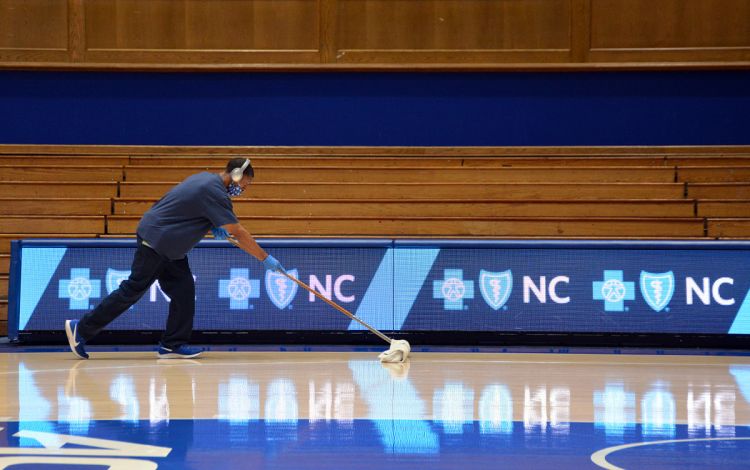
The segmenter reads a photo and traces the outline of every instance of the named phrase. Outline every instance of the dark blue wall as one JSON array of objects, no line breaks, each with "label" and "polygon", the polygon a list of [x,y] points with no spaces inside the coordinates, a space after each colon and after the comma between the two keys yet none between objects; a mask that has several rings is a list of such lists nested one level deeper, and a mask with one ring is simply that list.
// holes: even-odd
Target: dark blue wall
[{"label": "dark blue wall", "polygon": [[517,73],[173,73],[32,72],[0,71],[0,143],[65,144],[222,145],[386,145],[443,146],[632,145],[697,145],[750,144],[750,71],[683,72]]}]

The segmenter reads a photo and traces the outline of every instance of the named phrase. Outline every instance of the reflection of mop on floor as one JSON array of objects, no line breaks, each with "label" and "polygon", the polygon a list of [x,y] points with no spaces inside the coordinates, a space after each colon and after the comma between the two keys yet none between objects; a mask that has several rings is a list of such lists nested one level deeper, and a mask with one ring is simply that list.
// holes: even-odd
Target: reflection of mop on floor
[{"label": "reflection of mop on floor", "polygon": [[730,372],[734,377],[737,383],[741,393],[747,402],[750,403],[750,365],[742,365],[732,364],[729,369]]},{"label": "reflection of mop on floor", "polygon": [[[395,340],[390,338],[378,330],[368,324],[336,303],[330,300],[301,281],[286,272],[280,272],[285,276],[309,292],[366,328],[373,333],[385,341],[390,345],[389,349],[380,354],[378,357],[381,362],[388,363],[400,363],[406,361],[411,351],[409,342],[405,340]],[[233,245],[239,247],[238,242],[230,236],[228,239]]]},{"label": "reflection of mop on floor", "polygon": [[367,419],[371,420],[378,433],[386,453],[395,454],[434,454],[440,451],[440,438],[430,424],[427,406],[408,377],[410,362],[377,364],[372,361],[352,360],[348,364],[360,396],[367,405]]}]

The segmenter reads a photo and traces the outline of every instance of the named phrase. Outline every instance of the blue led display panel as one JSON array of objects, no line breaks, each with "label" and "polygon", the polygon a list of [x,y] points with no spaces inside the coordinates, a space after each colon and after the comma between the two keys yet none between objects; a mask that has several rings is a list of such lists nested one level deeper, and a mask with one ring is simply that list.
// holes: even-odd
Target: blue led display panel
[{"label": "blue led display panel", "polygon": [[[572,332],[750,334],[750,244],[739,242],[509,242],[360,240],[278,240],[262,242],[268,251],[281,261],[290,273],[378,329],[392,331]],[[188,255],[196,284],[195,330],[348,331],[363,328],[281,275],[265,271],[261,263],[225,242],[203,242]],[[135,247],[134,241],[16,241],[13,248],[9,323],[11,335],[21,332],[61,330],[65,319],[79,318],[127,278]],[[117,330],[161,330],[165,324],[169,299],[155,282],[140,301],[108,327]]]}]

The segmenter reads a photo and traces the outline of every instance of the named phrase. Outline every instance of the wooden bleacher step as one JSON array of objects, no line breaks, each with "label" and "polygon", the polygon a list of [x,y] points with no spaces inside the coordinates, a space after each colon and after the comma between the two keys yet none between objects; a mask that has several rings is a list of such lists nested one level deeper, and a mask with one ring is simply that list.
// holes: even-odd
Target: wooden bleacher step
[{"label": "wooden bleacher step", "polygon": [[[326,182],[359,183],[374,182],[378,183],[397,182],[473,183],[546,182],[597,182],[602,183],[635,182],[670,183],[675,181],[675,170],[669,167],[583,167],[547,168],[534,167],[492,168],[448,168],[444,167],[424,168],[363,168],[276,167],[256,172],[255,182]],[[195,167],[184,167],[130,166],[125,169],[125,180],[129,182],[168,181],[178,182],[202,169]],[[217,168],[206,168],[205,171],[217,171]]]},{"label": "wooden bleacher step", "polygon": [[48,181],[0,181],[0,198],[26,198],[49,197],[72,198],[107,198],[116,197],[118,192],[118,182],[56,182],[52,184]]},{"label": "wooden bleacher step", "polygon": [[707,235],[712,238],[750,238],[750,218],[709,218],[706,220],[707,226]]},{"label": "wooden bleacher step", "polygon": [[[602,199],[683,199],[685,190],[685,183],[484,183],[330,183],[308,182],[270,183],[253,182],[243,194],[243,198],[341,199],[369,199],[375,197],[393,199],[442,199],[446,200],[467,199],[543,199],[547,200]],[[171,182],[137,182],[120,182],[120,198],[160,198],[177,183]]]},{"label": "wooden bleacher step", "polygon": [[[458,217],[245,217],[240,217],[241,222],[255,235],[323,236],[382,236],[389,237],[412,236],[484,236],[549,236],[554,237],[577,236],[648,236],[705,237],[703,220],[695,218],[566,218]],[[140,216],[109,216],[108,221],[108,234],[134,234]]]},{"label": "wooden bleacher step", "polygon": [[702,167],[688,166],[682,166],[677,168],[677,181],[691,183],[717,183],[740,182],[750,182],[750,166],[723,166]]},{"label": "wooden bleacher step", "polygon": [[8,303],[7,299],[2,299],[4,300],[0,300],[0,334],[7,334],[7,327]]},{"label": "wooden bleacher step", "polygon": [[697,214],[699,217],[718,218],[722,217],[731,218],[750,218],[750,200],[697,200]]},{"label": "wooden bleacher step", "polygon": [[111,213],[111,198],[106,198],[0,198],[0,215],[74,215],[107,215]]},{"label": "wooden bleacher step", "polygon": [[[510,167],[541,166],[545,167],[592,166],[671,166],[666,157],[660,155],[646,156],[600,157],[593,156],[534,157],[442,157],[438,156],[404,157],[335,156],[302,157],[298,156],[259,156],[249,155],[256,171],[263,171],[270,167],[361,167],[384,168],[411,167]],[[222,168],[231,157],[227,156],[133,156],[129,162],[129,166],[182,166],[212,168]]]},{"label": "wooden bleacher step", "polygon": [[0,155],[0,165],[25,166],[32,165],[37,166],[56,167],[60,165],[91,166],[102,166],[119,167],[127,165],[131,157],[125,156],[99,155],[66,155],[62,156],[42,155]]},{"label": "wooden bleacher step", "polygon": [[[452,216],[545,217],[694,217],[695,207],[693,201],[685,200],[569,200],[548,201],[528,200],[511,201],[505,200],[456,200],[452,201],[434,200],[371,199],[351,200],[327,199],[312,200],[307,199],[236,199],[233,203],[235,213],[240,216],[335,216],[404,217],[414,216],[427,217]],[[114,214],[140,216],[156,202],[155,198],[145,199],[117,199],[114,203]]]},{"label": "wooden bleacher step", "polygon": [[4,216],[0,218],[0,233],[5,234],[17,233],[38,234],[75,234],[104,233],[105,229],[105,216]]},{"label": "wooden bleacher step", "polygon": [[122,181],[123,177],[123,166],[95,166],[59,165],[55,166],[53,172],[47,171],[46,175],[39,166],[34,166],[0,165],[0,181],[43,181],[48,185],[52,182],[73,182],[94,181],[98,182],[113,181]]}]

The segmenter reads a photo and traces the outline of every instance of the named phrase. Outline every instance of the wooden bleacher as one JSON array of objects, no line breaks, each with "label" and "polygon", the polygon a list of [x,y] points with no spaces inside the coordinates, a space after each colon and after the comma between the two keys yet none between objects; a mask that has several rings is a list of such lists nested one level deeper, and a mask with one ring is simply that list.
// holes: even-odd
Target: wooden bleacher
[{"label": "wooden bleacher", "polygon": [[58,182],[84,182],[91,181],[102,182],[111,181],[115,182],[123,180],[123,167],[119,166],[91,165],[77,165],[57,164],[53,166],[54,171],[41,174],[41,168],[37,165],[27,163],[23,165],[0,165],[0,181],[10,181],[14,182],[27,181],[43,182],[44,184],[48,184]]},{"label": "wooden bleacher", "polygon": [[43,215],[54,216],[105,216],[111,214],[112,198],[52,198],[48,197],[28,198],[20,196],[16,198],[8,197],[0,197],[0,207],[4,207],[2,211],[4,216],[12,215],[23,216],[28,216],[33,214],[35,216]]},{"label": "wooden bleacher", "polygon": [[40,197],[47,198],[115,198],[118,194],[118,182],[79,182],[49,181],[36,183],[25,181],[0,181],[0,198],[36,198]]},{"label": "wooden bleacher", "polygon": [[[679,183],[484,183],[480,184],[466,183],[362,183],[310,182],[303,184],[293,182],[283,183],[270,183],[254,182],[248,190],[248,197],[253,200],[262,199],[340,199],[343,193],[350,199],[369,199],[376,193],[378,198],[403,200],[424,199],[451,200],[450,201],[479,199],[518,200],[548,200],[613,199],[617,198],[636,199],[648,199],[652,197],[660,199],[684,199],[685,184]],[[125,181],[119,185],[120,198],[148,198],[156,200],[176,183],[145,182],[139,183]]]},{"label": "wooden bleacher", "polygon": [[[288,182],[301,183],[316,182],[371,183],[381,184],[394,183],[464,183],[468,184],[510,182],[540,183],[545,182],[594,182],[603,183],[626,182],[639,182],[666,183],[675,181],[675,169],[668,167],[639,167],[635,166],[621,167],[544,167],[540,166],[522,167],[454,167],[432,166],[377,168],[367,166],[323,167],[313,166],[299,167],[285,165],[285,166],[257,167],[255,180],[260,183],[265,182]],[[179,181],[198,171],[221,171],[221,166],[168,166],[141,166],[125,167],[125,180],[131,182],[170,181]]]},{"label": "wooden bleacher", "polygon": [[[540,149],[360,149],[251,149],[257,179],[234,205],[241,220],[255,235],[267,237],[332,236],[383,237],[576,238],[689,239],[750,238],[750,147],[688,149],[684,148]],[[201,171],[219,171],[230,157],[246,153],[240,149],[214,149],[0,146],[0,334],[6,331],[10,239],[51,238],[131,237],[142,213],[185,176]]]},{"label": "wooden bleacher", "polygon": [[[366,199],[355,199],[343,201],[335,199],[254,199],[250,200],[238,200],[233,203],[235,213],[240,217],[262,216],[271,217],[306,216],[347,217],[353,214],[365,217],[407,217],[417,215],[424,217],[439,217],[448,214],[471,214],[476,217],[491,217],[495,216],[516,217],[693,217],[696,208],[692,201],[667,199],[641,200],[616,200],[584,201],[571,199],[566,201],[546,200],[527,201],[482,199],[472,200],[457,199],[448,202],[440,199],[380,199],[373,201]],[[153,205],[154,199],[119,198],[114,201],[113,215],[140,216]]]}]

